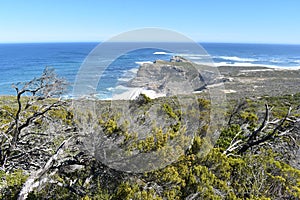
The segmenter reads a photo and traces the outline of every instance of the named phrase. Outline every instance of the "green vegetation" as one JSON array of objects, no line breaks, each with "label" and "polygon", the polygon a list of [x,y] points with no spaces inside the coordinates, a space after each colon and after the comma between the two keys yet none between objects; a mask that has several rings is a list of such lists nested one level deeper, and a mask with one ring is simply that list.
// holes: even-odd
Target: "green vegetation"
[{"label": "green vegetation", "polygon": [[[159,98],[153,100],[144,95],[140,96],[136,101],[120,101],[115,108],[109,109],[110,102],[100,101],[96,102],[98,115],[92,127],[102,131],[103,136],[115,140],[120,147],[127,147],[128,154],[153,152],[158,150],[161,154],[168,152],[171,141],[185,141],[189,139],[185,134],[189,131],[193,132],[193,141],[187,149],[177,149],[183,152],[176,161],[162,168],[141,173],[125,172],[112,169],[95,158],[96,156],[82,148],[83,140],[89,139],[81,134],[88,133],[90,126],[82,127],[78,126],[78,120],[91,120],[92,114],[85,115],[86,118],[76,118],[68,102],[59,102],[54,98],[48,98],[37,100],[41,97],[20,97],[20,101],[14,97],[0,97],[0,108],[1,160],[2,164],[0,172],[0,199],[17,199],[26,186],[32,187],[27,192],[27,199],[80,199],[84,200],[95,199],[158,199],[300,199],[300,192],[299,139],[300,115],[299,110],[300,94],[277,97],[264,97],[257,100],[246,99],[238,102],[234,101],[230,102],[227,112],[227,123],[220,131],[220,135],[213,147],[205,154],[202,149],[210,144],[209,137],[205,137],[209,126],[209,116],[210,102],[199,96],[198,105],[191,106],[189,110],[184,107],[178,108],[178,102],[173,98]],[[9,148],[10,142],[16,132],[9,130],[14,130],[15,120],[19,113],[19,125],[27,122],[28,126],[20,131],[15,146]],[[194,116],[198,121],[198,126],[187,129],[185,116]],[[41,115],[31,119],[50,105],[56,105]],[[134,130],[138,127],[146,132],[146,137],[139,138],[141,133]],[[129,104],[130,109],[124,111],[119,109],[125,103]],[[18,101],[23,104],[22,110],[18,112]],[[38,186],[28,184],[31,177]],[[133,117],[124,117],[128,111]],[[155,119],[151,118],[153,113],[157,114]],[[90,140],[92,145],[96,140]],[[7,159],[3,159],[5,154]]]}]

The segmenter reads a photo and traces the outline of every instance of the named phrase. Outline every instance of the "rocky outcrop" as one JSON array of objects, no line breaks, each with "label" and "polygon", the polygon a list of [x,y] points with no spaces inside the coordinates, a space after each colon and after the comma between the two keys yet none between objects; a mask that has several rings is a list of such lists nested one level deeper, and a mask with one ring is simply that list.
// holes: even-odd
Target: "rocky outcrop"
[{"label": "rocky outcrop", "polygon": [[128,83],[128,87],[142,87],[149,90],[153,90],[159,93],[163,93],[167,95],[167,96],[177,94],[186,94],[205,89],[207,85],[209,85],[229,81],[222,77],[221,77],[212,70],[211,71],[212,67],[201,65],[197,65],[183,58],[178,56],[173,56],[169,62],[160,60],[158,60],[152,63],[145,63],[141,65],[137,73],[137,76]]}]

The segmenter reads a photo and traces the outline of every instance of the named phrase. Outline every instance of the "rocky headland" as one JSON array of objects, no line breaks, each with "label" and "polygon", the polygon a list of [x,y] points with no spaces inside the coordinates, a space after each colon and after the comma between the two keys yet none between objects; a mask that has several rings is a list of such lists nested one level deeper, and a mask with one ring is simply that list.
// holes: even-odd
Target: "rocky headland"
[{"label": "rocky headland", "polygon": [[222,85],[222,91],[227,94],[228,97],[236,98],[237,97],[251,97],[258,98],[262,96],[275,96],[287,94],[294,94],[300,91],[300,70],[291,68],[271,68],[260,66],[255,67],[223,66],[216,67],[197,64],[193,63],[186,59],[178,56],[173,56],[168,63],[168,61],[157,60],[152,63],[142,63],[135,78],[128,82],[127,86],[130,88],[143,88],[143,90],[139,90],[140,93],[150,94],[157,94],[153,97],[167,96],[171,96],[175,94],[185,94],[209,91],[209,88]]}]

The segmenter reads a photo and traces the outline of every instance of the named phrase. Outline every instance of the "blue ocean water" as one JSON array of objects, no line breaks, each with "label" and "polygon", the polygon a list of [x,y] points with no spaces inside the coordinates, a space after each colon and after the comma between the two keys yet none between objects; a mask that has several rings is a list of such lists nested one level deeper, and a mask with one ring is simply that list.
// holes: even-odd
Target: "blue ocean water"
[{"label": "blue ocean water", "polygon": [[208,51],[208,52],[213,58],[214,62],[218,65],[229,65],[227,64],[242,66],[254,66],[261,65],[269,67],[300,67],[300,45],[271,44],[233,44],[205,43],[201,45]]},{"label": "blue ocean water", "polygon": [[[12,95],[16,92],[11,88],[11,84],[30,80],[35,77],[38,77],[46,66],[50,66],[54,68],[59,75],[67,79],[71,85],[75,82],[76,75],[82,63],[89,54],[99,43],[34,43],[32,44],[0,44],[0,95]],[[238,44],[216,43],[200,43],[207,52],[214,62],[216,66],[226,65],[239,66],[257,66],[280,67],[292,67],[290,68],[300,67],[300,45],[259,44]],[[104,73],[98,90],[100,94],[101,98],[107,98],[116,90],[122,90],[122,87],[116,86],[124,83],[133,78],[141,62],[150,62],[160,59],[165,60],[169,60],[173,54],[159,49],[154,49],[146,48],[126,53],[121,56],[110,65]],[[185,55],[188,59],[204,55],[196,55],[187,49]]]}]

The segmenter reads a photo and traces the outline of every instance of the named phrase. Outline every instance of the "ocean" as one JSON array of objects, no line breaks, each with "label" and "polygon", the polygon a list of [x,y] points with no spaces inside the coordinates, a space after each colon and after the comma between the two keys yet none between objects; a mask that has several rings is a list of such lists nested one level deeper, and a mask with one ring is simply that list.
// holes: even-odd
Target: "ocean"
[{"label": "ocean", "polygon": [[[38,77],[46,66],[53,67],[59,76],[63,77],[72,85],[76,79],[76,76],[81,65],[89,54],[99,43],[25,43],[23,44],[0,44],[0,69],[1,73],[0,84],[0,95],[14,95],[15,92],[11,85],[13,83],[28,81],[35,77]],[[213,61],[215,66],[221,66],[225,65],[236,66],[260,66],[290,68],[300,68],[300,45],[266,44],[241,44],[219,43],[201,43],[200,45],[205,49],[210,57]],[[103,74],[97,88],[99,98],[104,99],[110,98],[113,93],[120,93],[124,88],[124,84],[135,76],[140,64],[144,62],[152,62],[156,60],[169,60],[174,54],[161,49],[145,48],[126,53],[110,64]],[[204,55],[196,55],[187,49],[185,56],[191,59]],[[72,96],[72,89],[65,95]]]}]

